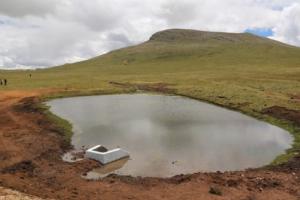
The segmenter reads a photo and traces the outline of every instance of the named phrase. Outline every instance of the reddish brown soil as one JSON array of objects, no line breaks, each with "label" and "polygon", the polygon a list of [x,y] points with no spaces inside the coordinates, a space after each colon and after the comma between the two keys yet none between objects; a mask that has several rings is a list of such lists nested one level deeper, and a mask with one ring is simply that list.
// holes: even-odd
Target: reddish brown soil
[{"label": "reddish brown soil", "polygon": [[281,119],[290,121],[299,126],[300,126],[300,111],[298,110],[293,110],[278,106],[271,106],[273,107],[266,108],[261,111],[265,114],[267,114],[273,117]]},{"label": "reddish brown soil", "polygon": [[291,100],[300,101],[300,94],[296,94],[298,95],[291,95],[290,99],[291,97]]},{"label": "reddish brown soil", "polygon": [[63,139],[61,130],[49,122],[41,111],[34,106],[39,100],[40,92],[1,92],[0,97],[0,186],[11,188],[33,195],[44,198],[63,199],[139,199],[145,200],[150,199],[229,199],[253,200],[266,199],[279,200],[300,199],[300,157],[295,158],[286,164],[272,168],[257,169],[238,172],[216,173],[200,173],[189,175],[181,175],[166,179],[156,178],[144,178],[122,177],[113,175],[100,181],[88,181],[81,178],[81,174],[88,171],[99,164],[87,160],[72,164],[63,162],[60,155],[71,147]]}]

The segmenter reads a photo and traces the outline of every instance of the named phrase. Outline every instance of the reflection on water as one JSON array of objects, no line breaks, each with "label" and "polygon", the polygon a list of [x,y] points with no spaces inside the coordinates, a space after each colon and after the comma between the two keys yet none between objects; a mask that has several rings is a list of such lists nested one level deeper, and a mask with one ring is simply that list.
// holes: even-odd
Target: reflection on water
[{"label": "reflection on water", "polygon": [[54,100],[49,102],[52,112],[72,122],[75,134],[72,139],[73,144],[77,149],[84,145],[90,147],[94,145],[101,144],[109,148],[120,147],[130,152],[130,159],[121,169],[117,170],[117,174],[140,176],[154,176],[165,177],[183,173],[191,173],[201,171],[214,171],[237,170],[252,167],[258,167],[269,163],[286,149],[290,147],[292,140],[291,136],[284,130],[236,112],[205,103],[181,97],[156,95],[138,94],[134,95],[111,95],[69,98]]},{"label": "reflection on water", "polygon": [[109,174],[113,172],[114,173],[118,173],[119,168],[120,169],[128,162],[129,158],[128,156],[127,158],[125,158],[118,160],[114,162],[109,163],[98,168],[94,169],[93,170],[89,172],[85,175],[82,177],[91,180],[97,180],[101,178],[105,177]]}]

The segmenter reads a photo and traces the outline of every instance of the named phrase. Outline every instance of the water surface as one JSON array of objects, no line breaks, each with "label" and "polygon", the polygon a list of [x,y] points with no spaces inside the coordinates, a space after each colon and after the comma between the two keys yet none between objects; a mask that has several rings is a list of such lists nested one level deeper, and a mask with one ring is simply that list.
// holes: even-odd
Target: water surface
[{"label": "water surface", "polygon": [[171,96],[140,94],[132,95],[108,95],[70,98],[53,100],[47,103],[51,106],[51,111],[65,119],[69,120],[73,125],[74,133],[71,143],[77,148],[83,146],[90,147],[94,145],[101,144],[109,148],[120,147],[130,152],[130,160],[121,168],[113,172],[124,175],[166,177],[184,173],[190,173],[202,171],[216,171],[239,170],[252,167],[258,167],[268,164],[278,155],[284,153],[285,149],[289,148],[292,142],[292,138],[288,132],[275,126],[257,120],[237,112],[231,111],[220,107],[190,99],[176,96]]}]

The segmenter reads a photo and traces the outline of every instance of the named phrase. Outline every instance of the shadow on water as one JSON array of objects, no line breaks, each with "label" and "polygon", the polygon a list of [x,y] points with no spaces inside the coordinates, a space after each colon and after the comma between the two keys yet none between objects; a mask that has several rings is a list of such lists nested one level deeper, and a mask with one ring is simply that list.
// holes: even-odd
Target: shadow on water
[{"label": "shadow on water", "polygon": [[101,167],[94,169],[86,174],[82,176],[84,178],[90,180],[97,180],[105,177],[112,173],[118,173],[118,170],[122,168],[129,160],[130,158],[128,157],[126,158],[120,159],[114,162],[112,162],[108,164],[104,165]]}]

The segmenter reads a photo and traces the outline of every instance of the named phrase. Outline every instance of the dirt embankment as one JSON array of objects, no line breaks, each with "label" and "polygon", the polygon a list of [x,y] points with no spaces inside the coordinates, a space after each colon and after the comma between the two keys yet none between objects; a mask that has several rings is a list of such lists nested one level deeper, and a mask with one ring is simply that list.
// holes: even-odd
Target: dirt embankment
[{"label": "dirt embankment", "polygon": [[140,90],[143,91],[153,92],[166,93],[170,94],[175,92],[175,89],[171,89],[169,84],[161,83],[154,83],[150,84],[148,83],[142,84],[124,83],[111,81],[109,84],[119,87],[128,89],[130,88],[136,91]]},{"label": "dirt embankment", "polygon": [[95,162],[87,160],[72,164],[63,162],[60,156],[70,147],[64,140],[61,130],[50,122],[40,110],[35,106],[39,101],[40,92],[2,92],[0,96],[0,186],[13,189],[43,198],[60,199],[175,199],[241,199],[246,200],[275,199],[300,199],[300,157],[295,158],[286,164],[274,168],[249,170],[241,172],[213,173],[198,173],[190,175],[181,175],[166,179],[154,178],[143,178],[123,177],[112,175],[100,181],[88,181],[81,178],[82,174],[97,166]]},{"label": "dirt embankment", "polygon": [[266,108],[262,110],[263,114],[267,114],[271,116],[276,118],[285,120],[293,122],[296,125],[300,127],[300,111],[298,110],[293,110],[278,106],[271,106],[273,107]]}]

